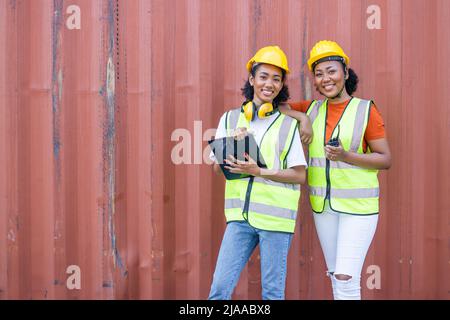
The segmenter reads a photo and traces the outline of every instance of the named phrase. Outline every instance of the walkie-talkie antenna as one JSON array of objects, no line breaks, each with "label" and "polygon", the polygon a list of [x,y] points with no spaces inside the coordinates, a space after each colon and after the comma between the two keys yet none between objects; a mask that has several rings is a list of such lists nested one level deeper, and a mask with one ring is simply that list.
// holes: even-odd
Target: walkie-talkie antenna
[{"label": "walkie-talkie antenna", "polygon": [[[332,138],[331,137],[327,144],[328,145],[335,147],[338,147],[339,145],[339,138],[340,130],[340,126],[338,123],[338,132],[336,137]],[[333,132],[334,134],[334,131]]]}]

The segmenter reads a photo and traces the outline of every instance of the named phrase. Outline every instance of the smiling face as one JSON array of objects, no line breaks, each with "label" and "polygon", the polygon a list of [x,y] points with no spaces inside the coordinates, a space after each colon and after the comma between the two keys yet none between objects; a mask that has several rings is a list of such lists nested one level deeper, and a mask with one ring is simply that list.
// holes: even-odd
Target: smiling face
[{"label": "smiling face", "polygon": [[348,76],[345,72],[341,62],[337,61],[324,61],[316,66],[313,73],[315,86],[320,93],[328,98],[335,98],[342,90],[342,98],[345,98],[349,96],[346,91],[345,86],[345,81]]},{"label": "smiling face", "polygon": [[249,80],[254,89],[254,95],[253,100],[256,105],[260,105],[264,103],[271,102],[276,98],[283,86],[282,74],[282,70],[275,66],[267,64],[260,64],[257,68],[255,76],[250,75]]}]

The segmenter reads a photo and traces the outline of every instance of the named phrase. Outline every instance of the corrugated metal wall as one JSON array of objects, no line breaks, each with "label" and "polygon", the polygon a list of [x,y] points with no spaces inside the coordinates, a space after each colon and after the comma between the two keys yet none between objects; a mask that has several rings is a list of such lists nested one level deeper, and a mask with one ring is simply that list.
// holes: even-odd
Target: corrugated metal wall
[{"label": "corrugated metal wall", "polygon": [[[446,0],[247,0],[0,0],[0,299],[206,299],[224,227],[223,208],[223,179],[214,176],[202,153],[223,111],[241,104],[240,89],[246,76],[245,63],[259,47],[277,43],[287,54],[292,72],[288,80],[293,101],[315,96],[305,63],[311,46],[320,39],[333,39],[342,44],[361,80],[357,96],[374,99],[385,120],[394,161],[391,170],[380,173],[382,200],[379,227],[362,272],[363,299],[450,299],[449,260],[450,127],[448,78],[450,47],[446,23],[450,17],[450,2]],[[305,191],[297,231],[289,257],[287,299],[331,299],[331,292]],[[234,297],[242,299],[260,299],[259,258],[256,252],[242,275]],[[75,275],[81,275],[81,289],[70,287]],[[369,286],[379,270],[381,288]],[[172,159],[179,154],[185,162],[177,165]],[[73,274],[72,265],[80,267]]]}]

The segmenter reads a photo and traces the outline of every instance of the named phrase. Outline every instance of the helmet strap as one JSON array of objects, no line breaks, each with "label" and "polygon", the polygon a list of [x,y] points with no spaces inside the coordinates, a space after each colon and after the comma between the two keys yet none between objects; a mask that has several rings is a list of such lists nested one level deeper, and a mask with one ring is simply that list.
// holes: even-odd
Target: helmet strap
[{"label": "helmet strap", "polygon": [[312,70],[314,71],[316,66],[320,63],[327,61],[337,61],[342,62],[345,66],[345,59],[343,57],[339,56],[328,56],[323,58],[322,58],[316,61],[312,64]]}]

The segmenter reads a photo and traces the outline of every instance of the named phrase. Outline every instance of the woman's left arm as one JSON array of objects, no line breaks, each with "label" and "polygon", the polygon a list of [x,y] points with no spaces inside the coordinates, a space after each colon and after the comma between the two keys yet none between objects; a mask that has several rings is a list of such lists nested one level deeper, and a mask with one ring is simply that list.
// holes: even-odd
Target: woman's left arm
[{"label": "woman's left arm", "polygon": [[388,143],[386,138],[379,139],[367,141],[369,148],[370,146],[371,153],[361,154],[344,150],[340,141],[339,142],[339,147],[325,146],[325,154],[327,159],[334,161],[343,161],[363,168],[370,169],[375,169],[380,170],[385,169],[389,169],[391,165],[391,155]]}]

